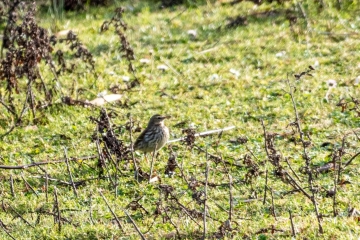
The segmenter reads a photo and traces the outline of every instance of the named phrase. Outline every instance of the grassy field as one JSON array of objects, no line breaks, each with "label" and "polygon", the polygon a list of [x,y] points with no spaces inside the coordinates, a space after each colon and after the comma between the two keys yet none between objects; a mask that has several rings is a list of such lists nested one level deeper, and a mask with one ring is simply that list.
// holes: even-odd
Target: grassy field
[{"label": "grassy field", "polygon": [[[61,87],[51,106],[37,110],[35,119],[30,110],[25,112],[22,122],[9,134],[1,138],[0,213],[0,239],[126,239],[140,239],[133,222],[147,239],[200,239],[206,230],[206,238],[263,239],[294,238],[299,239],[358,239],[360,235],[360,156],[360,102],[360,94],[359,15],[360,5],[355,1],[344,1],[340,11],[336,7],[336,1],[325,1],[327,5],[321,12],[313,1],[303,0],[301,6],[292,0],[281,5],[265,3],[259,6],[247,1],[232,5],[225,1],[214,1],[162,9],[151,1],[123,1],[106,8],[89,8],[85,11],[53,14],[45,8],[36,15],[38,24],[60,39],[65,37],[60,31],[72,29],[93,56],[95,63],[94,71],[70,54],[64,56],[76,65],[75,71],[58,76]],[[101,139],[104,135],[96,132],[97,124],[90,118],[99,119],[101,107],[63,104],[61,97],[67,96],[79,100],[92,100],[101,92],[111,93],[114,88],[122,97],[120,101],[104,105],[117,138],[129,147],[131,141],[128,126],[130,114],[134,122],[132,138],[139,136],[136,126],[144,130],[150,117],[156,113],[172,115],[166,122],[171,131],[171,140],[184,136],[183,129],[193,128],[198,132],[235,126],[233,130],[196,139],[193,147],[177,141],[158,151],[154,167],[161,180],[149,184],[147,180],[137,182],[129,153],[123,158],[107,152],[103,142],[96,144],[96,136]],[[132,61],[140,84],[130,89],[126,85],[135,78],[128,68],[128,61],[120,50],[121,45],[112,25],[108,31],[99,33],[103,22],[113,18],[115,7],[125,7],[123,19],[128,25],[125,35],[134,51],[136,59]],[[15,122],[5,107],[1,106],[0,134],[6,133]],[[36,162],[61,160],[67,156],[79,160],[49,164],[21,169],[9,169],[5,167],[30,164]],[[296,106],[302,131],[310,171],[306,172],[303,143],[297,128],[294,106]],[[174,175],[164,174],[171,151],[176,157],[177,167]],[[52,75],[45,63],[40,63],[40,73],[49,85],[53,84]],[[134,153],[142,169],[149,174],[151,157],[147,163],[142,153]],[[106,160],[102,175],[98,165],[99,153]],[[239,26],[227,27],[238,15],[243,17]],[[56,45],[53,52],[69,49],[64,42]],[[14,102],[21,107],[25,94],[20,92]],[[327,172],[318,169],[330,162],[337,162]],[[74,190],[71,184],[69,169],[74,182],[85,181]],[[1,81],[1,99],[6,95],[6,83]],[[310,66],[315,69],[298,79],[293,75],[308,71]],[[22,79],[18,86],[26,88],[26,80]],[[318,217],[324,232],[319,231]],[[348,105],[338,106],[341,99]],[[204,201],[206,206],[206,218],[204,222]],[[306,194],[315,196],[313,201]],[[319,212],[315,213],[314,201]],[[294,230],[291,226],[290,211]],[[269,141],[265,148],[265,138]],[[301,7],[306,15],[304,19]]]}]

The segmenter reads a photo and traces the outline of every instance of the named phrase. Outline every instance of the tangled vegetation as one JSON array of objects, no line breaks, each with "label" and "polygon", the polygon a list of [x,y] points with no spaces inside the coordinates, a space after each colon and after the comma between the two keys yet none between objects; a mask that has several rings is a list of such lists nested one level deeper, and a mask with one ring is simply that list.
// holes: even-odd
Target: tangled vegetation
[{"label": "tangled vegetation", "polygon": [[[3,34],[0,64],[0,94],[1,184],[0,239],[54,239],[221,239],[231,238],[260,239],[295,238],[318,239],[348,239],[360,237],[359,161],[360,157],[360,66],[357,51],[360,22],[357,17],[359,6],[358,2],[326,1],[200,1],[187,4],[182,1],[131,1],[94,8],[82,1],[68,1],[78,12],[66,11],[64,19],[54,19],[50,12],[37,10],[34,3],[2,0],[0,12]],[[171,130],[171,140],[167,146],[147,158],[132,150],[132,144],[145,126],[151,116],[156,113],[172,115],[166,123]]]}]

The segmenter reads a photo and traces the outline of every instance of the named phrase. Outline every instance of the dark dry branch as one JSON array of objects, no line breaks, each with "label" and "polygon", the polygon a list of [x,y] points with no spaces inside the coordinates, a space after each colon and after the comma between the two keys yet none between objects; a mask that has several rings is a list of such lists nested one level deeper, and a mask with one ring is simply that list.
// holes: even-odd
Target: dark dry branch
[{"label": "dark dry branch", "polygon": [[95,220],[94,222],[92,211],[93,213],[92,208],[92,194],[90,194],[89,197],[89,217],[91,221],[92,224],[95,225]]},{"label": "dark dry branch", "polygon": [[263,228],[256,232],[255,234],[269,233],[267,232],[269,232],[273,234],[276,232],[285,232],[284,230],[275,228],[274,224],[273,226],[272,224],[271,227],[267,228]]},{"label": "dark dry branch", "polygon": [[[131,114],[129,114],[129,128],[130,142],[131,158],[134,165],[134,168],[137,173],[138,171],[138,167],[134,156],[133,141],[132,130],[134,126],[133,120]],[[138,182],[138,179],[137,180]]]},{"label": "dark dry branch", "polygon": [[339,182],[339,179],[341,179],[341,168],[342,170],[341,162],[342,164],[341,158],[344,156],[345,152],[345,148],[346,138],[351,134],[347,133],[349,134],[345,134],[342,139],[342,144],[340,148],[333,151],[332,158],[332,163],[334,167],[334,185],[332,197],[333,199],[333,216],[335,217],[337,216],[336,203],[337,205],[336,198],[337,190],[337,186]]},{"label": "dark dry branch", "polygon": [[[59,179],[51,178],[45,173],[45,176],[35,176],[32,178],[38,178],[45,179],[47,181],[53,181],[58,183],[59,185],[72,186],[72,183],[70,182],[64,181]],[[86,182],[91,181],[97,180],[100,178],[97,178],[93,177],[95,178],[90,178],[74,182],[73,182],[76,187],[78,187],[84,185]]]},{"label": "dark dry branch", "polygon": [[360,152],[357,153],[350,158],[343,166],[342,169],[343,169],[349,165],[351,164],[351,162],[359,156],[360,156]]},{"label": "dark dry branch", "polygon": [[128,66],[129,72],[131,72],[134,78],[134,80],[130,82],[129,81],[128,87],[127,85],[128,90],[134,87],[139,85],[140,83],[136,75],[135,66],[134,68],[133,61],[135,60],[135,56],[134,51],[126,37],[125,33],[128,28],[126,23],[125,23],[123,19],[123,15],[125,11],[125,8],[121,7],[120,8],[116,8],[115,13],[115,14],[110,21],[104,21],[101,27],[101,32],[107,31],[111,25],[113,25],[115,29],[115,33],[119,36],[120,42],[121,43],[120,52],[125,53],[121,56],[126,58],[128,62]]},{"label": "dark dry branch", "polygon": [[271,194],[271,205],[272,203],[271,210],[272,214],[276,221],[277,221],[277,217],[276,215],[274,203],[273,191],[270,187],[269,189]]},{"label": "dark dry branch", "polygon": [[[77,58],[81,58],[82,61],[90,66],[94,74],[95,72],[95,77],[97,77],[95,70],[94,72],[95,66],[95,62],[92,55],[88,49],[86,48],[73,31],[69,31],[66,38],[64,39],[59,39],[59,42],[64,42],[69,45],[70,50],[76,51],[74,52],[73,57]],[[72,64],[70,68],[67,68],[66,65],[64,57],[64,53],[60,50],[58,50],[55,55],[56,55],[58,59],[58,63],[61,67],[60,68],[57,72],[57,74],[59,74],[66,71],[71,72],[74,70],[75,64]],[[56,38],[53,37],[54,42],[56,43]]]},{"label": "dark dry branch", "polygon": [[28,184],[28,182],[24,177],[22,173],[21,176],[21,177],[25,183],[26,187],[31,189],[34,194],[38,197],[39,197],[37,193],[33,188],[29,182]]},{"label": "dark dry branch", "polygon": [[[25,169],[33,167],[38,167],[38,166],[51,164],[64,163],[66,162],[66,159],[59,159],[61,160],[48,161],[38,162],[34,162],[30,164],[24,165],[12,166],[4,165],[0,165],[0,169],[9,169],[7,170],[14,169]],[[94,154],[93,156],[77,157],[79,158],[72,157],[67,160],[69,161],[78,161],[91,160],[96,158],[96,156]]]},{"label": "dark dry branch", "polygon": [[183,169],[176,160],[175,158],[175,160],[176,165],[179,169],[181,174],[182,179],[186,182],[189,187],[190,185],[188,184],[190,184],[185,175]]},{"label": "dark dry branch", "polygon": [[295,190],[299,190],[300,191],[307,197],[312,201],[312,199],[310,195],[304,190],[288,172],[283,169],[279,163],[280,163],[280,156],[277,152],[277,151],[274,147],[274,136],[277,134],[271,134],[266,132],[266,129],[264,124],[262,120],[261,122],[264,132],[264,139],[266,139],[265,146],[265,148],[268,158],[271,159],[270,162],[275,168],[275,175],[279,177],[283,181],[286,183],[290,184]]},{"label": "dark dry branch", "polygon": [[66,160],[66,164],[68,173],[70,178],[71,185],[73,189],[75,196],[78,197],[78,196],[75,184],[74,183],[72,174],[70,169],[69,162],[67,154],[67,151],[65,147],[64,148],[64,156]]},{"label": "dark dry branch", "polygon": [[[99,144],[105,144],[110,151],[110,153],[115,155],[117,161],[128,160],[132,159],[130,155],[131,151],[131,146],[125,146],[124,142],[118,138],[113,129],[113,125],[110,120],[111,117],[114,117],[115,113],[113,112],[107,113],[106,109],[102,108],[100,111],[100,115],[98,119],[93,118],[95,117],[90,117],[91,121],[97,124],[97,127],[92,139],[99,142]],[[105,160],[110,157],[105,155]],[[102,165],[105,161],[101,163]]]},{"label": "dark dry branch", "polygon": [[115,213],[110,206],[107,200],[101,191],[102,190],[98,190],[99,193],[105,202],[108,208],[115,219],[118,226],[121,231],[124,232],[124,230],[120,222],[120,221]]},{"label": "dark dry branch", "polygon": [[54,219],[54,224],[58,223],[58,232],[61,232],[62,225],[61,224],[61,212],[59,208],[59,203],[58,198],[57,189],[54,185],[54,203],[53,207]]},{"label": "dark dry branch", "polygon": [[166,215],[166,216],[170,222],[174,227],[175,228],[178,239],[181,239],[180,231],[179,231],[178,227],[173,221],[169,215],[166,207],[161,209],[165,210],[164,211]]},{"label": "dark dry branch", "polygon": [[265,181],[264,190],[263,205],[265,205],[267,196],[267,190],[268,186],[267,188],[268,180],[268,169],[266,169]]},{"label": "dark dry branch", "polygon": [[138,209],[144,210],[145,214],[149,215],[149,212],[138,202],[145,196],[143,195],[132,201],[126,206],[126,209],[130,209],[134,211]]},{"label": "dark dry branch", "polygon": [[[27,12],[22,19],[22,24],[17,23],[21,21],[16,21],[18,16],[15,5],[20,2],[15,0],[13,9],[10,9],[9,15],[8,24],[5,28],[4,36],[3,49],[7,49],[5,56],[0,62],[0,75],[6,85],[6,91],[7,99],[5,104],[15,118],[15,127],[21,122],[22,114],[16,114],[19,110],[19,106],[14,103],[15,96],[21,92],[26,93],[23,110],[29,107],[35,120],[35,111],[38,106],[37,102],[42,100],[34,98],[40,94],[34,94],[37,89],[44,97],[46,103],[51,102],[55,88],[55,84],[50,88],[42,86],[36,89],[37,84],[37,80],[41,80],[39,69],[40,62],[44,61],[50,69],[54,69],[52,62],[50,40],[45,29],[38,26],[35,19],[35,14],[36,10],[35,3],[25,4]],[[20,83],[26,78],[26,82]],[[55,74],[55,79],[57,79]]]},{"label": "dark dry branch", "polygon": [[9,232],[6,225],[1,221],[3,220],[0,220],[0,225],[1,227],[4,231],[12,240],[16,240]]},{"label": "dark dry branch", "polygon": [[305,161],[305,171],[308,176],[308,183],[310,188],[311,194],[311,200],[313,204],[318,223],[319,229],[319,233],[323,233],[323,229],[321,223],[321,218],[318,209],[318,207],[315,194],[316,190],[314,187],[313,180],[313,173],[311,167],[311,160],[309,156],[308,157],[307,148],[308,146],[307,141],[304,140],[304,133],[301,127],[301,125],[299,115],[297,110],[296,103],[294,98],[293,89],[294,88],[290,83],[289,77],[287,77],[287,82],[289,89],[289,95],[290,95],[294,111],[295,117],[294,125],[295,125],[298,131],[302,145],[303,149],[303,156],[302,156]]},{"label": "dark dry branch", "polygon": [[203,238],[204,240],[206,239],[207,227],[206,219],[207,211],[206,200],[207,202],[208,195],[207,190],[208,192],[208,186],[209,168],[209,160],[207,148],[206,149],[206,161],[205,178],[204,196],[203,205],[204,205],[203,209]]},{"label": "dark dry branch", "polygon": [[145,236],[144,236],[138,227],[135,222],[127,212],[125,209],[124,212],[130,220],[136,230],[140,236],[142,240],[146,240]]},{"label": "dark dry branch", "polygon": [[31,224],[19,213],[12,207],[10,203],[7,203],[8,205],[11,209],[17,216],[18,217],[29,226],[34,229],[35,227]]},{"label": "dark dry branch", "polygon": [[291,171],[300,183],[301,182],[302,182],[298,175],[297,174],[293,169],[291,166],[291,165],[287,157],[285,157],[285,160],[287,164]]},{"label": "dark dry branch", "polygon": [[14,188],[14,184],[13,177],[14,176],[10,175],[10,180],[9,178],[10,184],[10,188],[12,196],[13,197],[15,198],[16,196]]},{"label": "dark dry branch", "polygon": [[49,176],[46,170],[39,165],[38,164],[38,168],[45,173],[45,190],[46,202],[48,202],[48,194],[49,180]]},{"label": "dark dry branch", "polygon": [[[62,103],[66,105],[73,106],[80,106],[84,107],[89,106],[93,106],[91,107],[96,106],[91,103],[86,101],[87,100],[82,100],[74,99],[68,96],[63,96],[61,99]],[[45,108],[51,105],[45,105],[47,106],[42,106],[42,108]]]},{"label": "dark dry branch", "polygon": [[[216,164],[218,164],[223,161],[226,165],[231,166],[235,166],[241,168],[245,167],[243,166],[245,165],[242,165],[225,160],[222,160],[222,157],[217,156],[210,153],[208,153],[209,157],[210,161],[211,160]],[[194,145],[194,149],[195,148],[201,151],[201,152],[206,153],[206,150],[202,148],[197,145]]]},{"label": "dark dry branch", "polygon": [[200,227],[202,226],[194,219],[197,217],[202,216],[202,213],[199,213],[199,214],[193,210],[191,210],[187,208],[182,204],[179,201],[172,193],[169,193],[171,197],[171,200],[174,200],[175,202],[186,215],[190,217],[190,219]]},{"label": "dark dry branch", "polygon": [[262,173],[258,164],[252,160],[250,155],[245,153],[243,163],[244,163],[247,169],[247,172],[245,176],[245,182],[250,183],[252,182],[253,178],[257,177],[258,176]]},{"label": "dark dry branch", "polygon": [[103,176],[105,167],[105,159],[103,153],[101,151],[100,145],[100,141],[97,133],[98,131],[99,126],[97,126],[96,129],[96,140],[95,140],[97,152],[98,152],[98,161],[97,166],[99,169],[99,178]]},{"label": "dark dry branch", "polygon": [[291,225],[292,236],[295,237],[296,237],[295,226],[294,228],[293,218],[291,210],[289,210],[289,217]]}]

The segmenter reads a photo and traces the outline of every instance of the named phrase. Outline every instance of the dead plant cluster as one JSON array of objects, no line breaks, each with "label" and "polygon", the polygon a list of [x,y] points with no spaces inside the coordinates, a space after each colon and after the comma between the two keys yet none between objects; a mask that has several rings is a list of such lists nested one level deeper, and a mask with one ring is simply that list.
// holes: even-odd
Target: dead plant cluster
[{"label": "dead plant cluster", "polygon": [[[109,184],[108,189],[118,197],[118,189],[121,184],[129,184],[135,189],[145,185],[153,187],[154,192],[136,191],[123,209],[116,210],[100,189],[97,194],[101,196],[112,216],[112,220],[125,234],[124,225],[131,224],[140,237],[144,239],[155,231],[158,224],[170,224],[174,230],[170,237],[179,239],[190,238],[230,238],[241,229],[240,222],[248,220],[235,211],[234,190],[238,191],[239,185],[249,185],[248,198],[240,201],[248,202],[261,200],[276,220],[278,215],[274,195],[278,182],[283,187],[281,197],[289,199],[298,193],[302,198],[311,203],[312,213],[316,217],[319,234],[323,233],[324,218],[329,210],[321,204],[323,200],[322,195],[332,199],[333,217],[346,210],[340,209],[337,200],[340,185],[347,184],[342,177],[344,171],[360,153],[348,147],[346,140],[351,136],[360,141],[358,130],[347,133],[342,138],[341,147],[332,149],[331,161],[320,167],[313,164],[313,158],[309,153],[309,148],[314,144],[309,133],[304,130],[298,111],[295,83],[300,82],[303,77],[310,76],[314,68],[310,66],[304,71],[294,75],[294,79],[287,78],[284,82],[288,88],[285,93],[290,97],[293,110],[293,119],[287,126],[293,130],[287,137],[296,144],[286,146],[293,147],[300,157],[301,165],[298,169],[294,168],[294,156],[287,156],[278,139],[283,134],[269,131],[264,121],[260,119],[258,127],[262,126],[264,143],[262,147],[263,155],[256,156],[251,149],[249,137],[239,137],[228,144],[245,146],[247,151],[243,156],[232,158],[220,155],[216,150],[222,136],[221,132],[213,145],[202,146],[197,143],[196,131],[190,128],[182,130],[184,150],[176,152],[170,145],[169,157],[164,171],[167,176],[178,180],[177,185],[163,182],[158,172],[147,172],[140,167],[140,159],[135,154],[132,148],[134,138],[133,134],[141,130],[131,116],[127,115],[127,122],[117,126],[112,120],[118,113],[101,109],[99,116],[91,116],[90,121],[95,125],[91,140],[96,147],[92,156],[69,158],[64,147],[64,159],[53,161],[35,162],[26,165],[12,166],[0,165],[0,169],[17,170],[24,173],[32,169],[37,169],[36,175],[38,179],[30,182],[23,173],[19,176],[11,175],[8,179],[12,196],[16,199],[16,185],[24,184],[26,192],[30,192],[38,196],[36,189],[41,188],[46,194],[46,202],[33,212],[20,212],[8,201],[1,203],[4,212],[23,222],[31,228],[39,227],[45,218],[51,217],[60,233],[66,224],[79,226],[67,209],[62,209],[62,203],[59,199],[59,190],[65,186],[73,191],[75,199],[90,181],[105,182]],[[1,84],[6,84],[6,95],[1,97],[1,103],[14,118],[14,127],[21,123],[23,116],[29,108],[33,118],[37,118],[35,113],[42,105],[51,104],[56,92],[61,90],[58,76],[73,71],[75,65],[67,66],[62,50],[55,53],[59,67],[57,71],[53,61],[53,45],[63,42],[69,45],[70,50],[75,51],[74,56],[82,59],[92,71],[96,68],[91,54],[73,32],[69,32],[66,38],[58,40],[48,36],[46,30],[38,26],[35,20],[35,5],[29,5],[21,22],[16,16],[19,4],[16,0],[8,17],[8,23],[5,29],[4,44],[5,56],[0,62]],[[110,21],[105,21],[101,28],[104,32],[112,26],[119,37],[120,51],[129,64],[129,70],[134,76],[128,90],[139,84],[133,62],[135,58],[134,51],[125,36],[127,26],[123,20],[124,9],[119,7]],[[272,224],[266,228],[257,229],[252,234],[256,235],[265,233],[280,234],[284,237],[296,236],[296,213],[289,205],[289,219],[288,226]],[[193,168],[201,169],[202,174],[194,174],[191,170],[184,168],[181,154],[188,151],[196,153],[200,161],[194,161]],[[52,177],[47,173],[45,165],[66,163],[65,177],[67,181]],[[341,100],[338,105],[344,110],[354,111],[359,114],[359,100],[353,97],[350,101]],[[87,167],[93,168],[98,177],[84,179],[80,174],[74,174],[73,168],[76,163],[78,170]],[[43,62],[50,68],[54,79],[46,82],[41,76],[39,65]],[[329,189],[322,185],[321,174],[333,171],[333,186]],[[177,223],[187,221],[196,226],[196,230],[188,237]],[[91,202],[92,196],[89,196],[89,221],[95,225],[108,220],[100,217],[96,219],[92,214]],[[14,94],[22,94],[26,97],[21,108],[14,102]],[[12,239],[11,228],[0,220],[0,228]],[[63,102],[73,105],[82,103],[67,97],[63,97]],[[261,189],[254,187],[254,182],[260,179],[266,182]],[[215,231],[209,231],[209,222],[217,226]],[[215,197],[215,192],[222,192],[221,199]],[[152,220],[150,224],[141,222],[144,218]],[[155,152],[152,156],[152,163],[157,157]],[[352,208],[349,214],[353,215],[356,209]],[[49,190],[53,194],[52,198],[48,196]],[[130,139],[130,144],[125,141],[125,137]]]},{"label": "dead plant cluster", "polygon": [[[60,75],[65,74],[71,74],[75,68],[75,64],[71,63],[67,66],[63,51],[59,50],[55,52],[54,50],[59,42],[64,42],[68,45],[70,50],[76,52],[70,56],[69,59],[79,58],[94,71],[95,65],[92,55],[80,41],[74,33],[70,31],[65,39],[61,39],[57,41],[55,36],[49,36],[47,30],[38,25],[35,17],[36,11],[36,7],[35,3],[27,4],[20,1],[2,1],[3,8],[1,13],[3,18],[5,18],[7,23],[4,29],[4,38],[1,50],[0,70],[1,84],[7,90],[0,93],[0,103],[4,106],[8,113],[11,126],[3,136],[7,135],[17,126],[21,124],[28,112],[30,117],[27,121],[32,121],[36,124],[37,118],[36,112],[51,105],[56,98],[63,94]],[[46,67],[52,73],[52,77],[45,79],[42,75],[41,68]],[[58,67],[53,60],[55,56],[58,61]],[[20,98],[24,102],[18,102]],[[64,98],[71,99],[70,97]]]}]

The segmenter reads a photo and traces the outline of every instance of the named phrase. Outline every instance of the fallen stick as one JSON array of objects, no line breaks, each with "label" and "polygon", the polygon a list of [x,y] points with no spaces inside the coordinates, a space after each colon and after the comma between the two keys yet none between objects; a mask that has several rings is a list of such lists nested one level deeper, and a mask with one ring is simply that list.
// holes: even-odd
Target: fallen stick
[{"label": "fallen stick", "polygon": [[[235,128],[235,126],[230,126],[222,129],[210,130],[205,132],[197,133],[194,135],[195,137],[204,136],[217,133],[230,130]],[[168,141],[167,143],[171,143],[180,141],[185,140],[186,137],[182,137],[182,138],[173,139]]]},{"label": "fallen stick", "polygon": [[[30,164],[24,165],[11,166],[7,165],[0,165],[0,169],[26,169],[32,167],[38,166],[51,164],[62,163],[66,162],[66,159],[62,159],[60,160],[50,161],[38,162],[34,162]],[[94,156],[90,156],[75,158],[73,157],[68,159],[68,161],[80,161],[89,160],[97,158],[97,156],[93,155]]]}]

